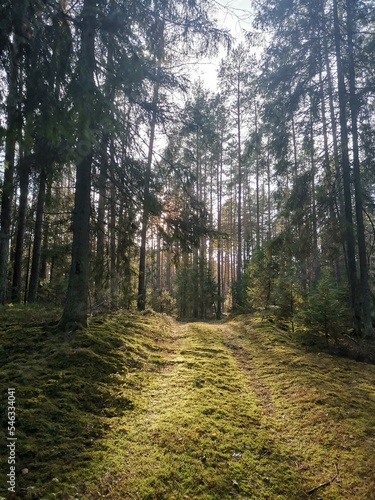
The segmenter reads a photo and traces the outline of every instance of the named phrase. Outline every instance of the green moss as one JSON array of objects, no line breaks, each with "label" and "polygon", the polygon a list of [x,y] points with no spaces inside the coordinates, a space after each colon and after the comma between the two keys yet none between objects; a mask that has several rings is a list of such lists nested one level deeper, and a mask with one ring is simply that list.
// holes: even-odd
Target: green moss
[{"label": "green moss", "polygon": [[[108,448],[107,439],[112,433],[112,425],[124,414],[134,411],[135,390],[144,386],[152,361],[153,351],[157,348],[156,339],[162,339],[169,324],[166,319],[153,314],[139,321],[139,316],[119,313],[110,317],[91,320],[90,327],[68,340],[51,328],[61,311],[17,306],[2,309],[1,350],[1,393],[4,397],[0,404],[3,416],[5,410],[7,387],[15,387],[17,410],[17,480],[18,496],[24,497],[41,495],[45,498],[55,498],[54,494],[77,494],[77,488],[96,475],[101,466],[103,451]],[[9,467],[3,454],[0,461],[2,477],[6,477]],[[21,474],[22,469],[29,469],[27,474]],[[2,427],[6,428],[6,421],[3,417]]]},{"label": "green moss", "polygon": [[[91,320],[88,328],[67,339],[51,327],[60,313],[37,308],[14,307],[3,309],[0,356],[2,365],[1,388],[5,398],[8,387],[15,386],[17,402],[17,485],[19,498],[95,499],[100,495],[110,499],[179,499],[228,499],[233,497],[257,499],[304,499],[307,491],[333,477],[336,465],[340,474],[331,484],[317,491],[315,496],[329,500],[345,498],[367,499],[375,497],[373,448],[375,443],[375,367],[340,358],[302,346],[297,336],[247,316],[225,323],[178,324],[149,311],[142,315],[120,313]],[[7,473],[6,457],[1,456],[2,477]],[[1,403],[2,415],[5,408],[5,399]]]}]

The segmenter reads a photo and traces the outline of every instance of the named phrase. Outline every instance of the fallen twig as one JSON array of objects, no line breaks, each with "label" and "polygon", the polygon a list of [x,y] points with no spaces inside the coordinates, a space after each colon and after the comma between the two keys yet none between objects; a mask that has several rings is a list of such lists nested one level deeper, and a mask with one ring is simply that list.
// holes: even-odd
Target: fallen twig
[{"label": "fallen twig", "polygon": [[334,476],[329,480],[307,491],[306,494],[310,495],[312,494],[319,489],[326,486],[330,485],[338,476],[338,469],[336,463],[335,466],[335,470],[336,472]]},{"label": "fallen twig", "polygon": [[354,339],[354,338],[347,334],[343,334],[343,336],[347,338],[353,342],[358,345],[359,344],[358,340]]}]

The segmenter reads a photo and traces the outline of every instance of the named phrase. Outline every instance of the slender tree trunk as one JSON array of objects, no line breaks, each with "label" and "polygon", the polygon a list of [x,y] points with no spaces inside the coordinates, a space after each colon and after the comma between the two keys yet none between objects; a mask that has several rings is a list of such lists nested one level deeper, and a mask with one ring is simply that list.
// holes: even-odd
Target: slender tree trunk
[{"label": "slender tree trunk", "polygon": [[[194,291],[193,302],[193,317],[197,319],[199,315],[200,297],[200,291],[199,268],[199,252],[198,248],[195,248],[193,254],[193,287]],[[199,131],[197,126],[196,137],[196,196],[197,200],[201,201],[200,191],[201,181],[201,165],[199,149]]]},{"label": "slender tree trunk", "polygon": [[217,319],[220,320],[222,316],[222,300],[223,296],[222,291],[222,238],[220,234],[222,230],[222,195],[223,173],[223,134],[221,134],[220,143],[220,154],[219,167],[217,170],[217,202],[218,234],[219,232],[218,241],[217,264],[217,294],[218,292],[216,315]]},{"label": "slender tree trunk", "polygon": [[111,203],[110,226],[110,277],[111,299],[111,309],[118,309],[118,297],[119,293],[118,278],[116,258],[117,254],[116,249],[116,190],[114,185],[112,183],[110,194]]},{"label": "slender tree trunk", "polygon": [[27,301],[28,292],[29,274],[30,270],[31,254],[32,242],[30,237],[28,244],[27,256],[26,269],[25,281],[24,300],[23,298],[25,304]]},{"label": "slender tree trunk", "polygon": [[267,224],[267,239],[268,243],[271,239],[272,235],[271,227],[272,229],[271,218],[271,178],[270,151],[269,140],[268,138],[267,153],[267,215],[268,219]]},{"label": "slender tree trunk", "polygon": [[[161,299],[162,289],[161,284],[162,262],[161,238],[159,231],[157,234],[156,261],[156,281],[155,285],[156,291],[156,296],[160,299]],[[161,307],[161,303],[160,301],[160,305]]]},{"label": "slender tree trunk", "polygon": [[293,167],[293,180],[295,180],[298,174],[298,162],[297,149],[296,134],[295,125],[294,114],[292,114],[292,132],[293,152],[293,156],[294,160]]},{"label": "slender tree trunk", "polygon": [[28,296],[28,302],[36,302],[37,300],[39,281],[39,276],[41,256],[42,238],[44,214],[44,210],[46,194],[46,169],[44,166],[40,173],[38,198],[37,201],[36,218],[34,230],[32,260]]},{"label": "slender tree trunk", "polygon": [[320,266],[319,257],[318,236],[317,221],[316,198],[316,192],[315,179],[316,175],[315,156],[314,140],[312,115],[310,118],[310,140],[311,144],[310,151],[311,173],[312,178],[311,185],[311,195],[312,215],[313,249],[313,284],[315,287],[318,283],[320,278]]},{"label": "slender tree trunk", "polygon": [[[337,229],[337,223],[335,211],[335,203],[336,195],[332,178],[330,162],[330,155],[328,141],[328,128],[324,86],[323,79],[323,67],[322,48],[320,45],[319,56],[319,85],[321,104],[322,127],[324,150],[324,167],[329,198],[329,217],[332,230]],[[335,254],[335,275],[337,284],[341,283],[341,272],[338,251]],[[336,145],[334,148],[334,154],[336,155],[335,164],[337,163],[337,140],[333,139]],[[333,241],[334,245],[336,246],[336,241]],[[336,167],[334,171],[338,171]],[[340,239],[340,243],[342,243],[341,238]],[[330,76],[326,77],[330,79]]]},{"label": "slender tree trunk", "polygon": [[13,270],[13,278],[11,299],[13,303],[19,303],[21,300],[22,278],[22,273],[24,250],[24,245],[26,225],[27,201],[28,196],[29,178],[30,168],[29,157],[24,158],[20,158],[19,167],[19,182],[20,194],[18,210],[17,232],[16,241]]},{"label": "slender tree trunk", "polygon": [[[50,224],[50,216],[46,214],[44,215],[43,232],[43,237],[42,246],[40,267],[40,271],[39,276],[40,280],[47,280],[47,272],[48,250],[49,246]],[[47,178],[47,183],[45,203],[45,209],[47,209],[51,206],[52,190],[52,180]],[[49,276],[49,281],[51,281],[50,274]]]},{"label": "slender tree trunk", "polygon": [[259,147],[258,126],[258,112],[257,103],[255,103],[255,119],[256,149],[256,206],[256,250],[259,251],[261,246],[260,229],[260,190],[259,186],[260,168],[260,163],[259,158],[260,156]]},{"label": "slender tree trunk", "polygon": [[[338,208],[337,212],[339,218],[342,218],[344,213],[344,204],[342,192],[342,176],[339,159],[340,155],[338,144],[338,133],[336,121],[336,116],[334,102],[334,93],[332,72],[331,71],[330,58],[327,40],[327,37],[324,33],[321,38],[323,40],[324,58],[324,62],[327,78],[326,77],[329,102],[329,110],[332,132],[332,137],[335,171],[336,175],[335,184],[335,192],[338,202]],[[324,18],[324,2],[321,6],[322,14]]]},{"label": "slender tree trunk", "polygon": [[87,326],[88,306],[89,254],[90,247],[89,242],[91,179],[93,144],[92,131],[95,125],[93,121],[92,102],[95,86],[94,78],[95,70],[95,37],[97,0],[84,0],[81,27],[81,51],[79,61],[79,81],[82,93],[77,104],[80,117],[80,127],[79,150],[80,158],[77,165],[74,207],[73,214],[73,229],[72,260],[64,311],[58,327],[67,331],[74,330],[77,325]]},{"label": "slender tree trunk", "polygon": [[166,287],[167,291],[171,292],[171,253],[168,249],[166,256]]},{"label": "slender tree trunk", "polygon": [[237,208],[238,212],[237,217],[237,276],[236,274],[237,282],[237,287],[236,302],[238,305],[241,301],[242,289],[242,169],[241,146],[241,108],[240,103],[241,91],[240,76],[238,73],[237,80],[237,118],[237,152],[238,174],[238,191]]},{"label": "slender tree trunk", "polygon": [[108,134],[105,132],[101,146],[101,160],[98,183],[99,185],[99,192],[97,218],[97,222],[96,227],[97,231],[96,248],[95,271],[95,298],[99,309],[103,307],[105,301],[104,286],[105,249],[105,208],[107,184],[108,156]]},{"label": "slender tree trunk", "polygon": [[144,203],[142,219],[141,232],[140,254],[138,280],[138,293],[137,306],[139,311],[145,310],[146,304],[146,253],[147,233],[149,217],[149,208],[148,208],[150,189],[150,182],[154,145],[156,122],[156,107],[158,102],[159,82],[154,83],[153,108],[152,117],[150,127],[150,136],[148,152],[147,166],[145,174]]},{"label": "slender tree trunk", "polygon": [[[149,217],[149,210],[148,206],[149,200],[152,163],[154,146],[156,124],[157,112],[157,107],[159,99],[159,92],[160,84],[159,77],[154,84],[152,104],[152,115],[150,125],[150,134],[147,163],[144,182],[145,182],[144,193],[144,204],[142,218],[141,234],[140,253],[138,280],[138,292],[137,307],[140,312],[146,308],[146,242]],[[160,70],[164,54],[164,28],[165,22],[163,13],[163,17],[159,29],[160,36],[157,60],[157,71],[158,77]]]}]

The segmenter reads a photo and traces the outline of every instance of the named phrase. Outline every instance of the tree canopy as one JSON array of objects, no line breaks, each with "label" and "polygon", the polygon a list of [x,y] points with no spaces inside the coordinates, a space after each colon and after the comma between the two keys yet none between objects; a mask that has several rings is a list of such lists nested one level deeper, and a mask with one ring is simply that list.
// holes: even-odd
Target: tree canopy
[{"label": "tree canopy", "polygon": [[[46,302],[64,307],[59,327],[69,332],[86,323],[89,316],[104,310],[151,308],[184,316],[220,318],[225,311],[259,311],[292,321],[320,322],[324,329],[352,330],[357,336],[372,337],[374,242],[374,156],[373,7],[371,1],[335,0],[311,0],[253,2],[253,25],[240,44],[215,20],[215,2],[208,0],[140,1],[101,0],[7,1],[0,6],[1,156],[0,302]],[[207,89],[202,82],[190,79],[188,58],[213,57],[223,45],[227,51],[219,64],[217,90]],[[326,308],[320,308],[319,297],[327,297]]]}]

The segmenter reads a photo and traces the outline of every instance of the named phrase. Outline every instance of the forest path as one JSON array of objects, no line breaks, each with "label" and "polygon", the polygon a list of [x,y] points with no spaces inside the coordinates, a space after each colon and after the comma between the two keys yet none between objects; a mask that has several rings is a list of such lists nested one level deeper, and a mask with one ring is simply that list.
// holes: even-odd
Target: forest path
[{"label": "forest path", "polygon": [[107,452],[108,472],[102,479],[99,495],[88,498],[155,500],[222,500],[234,498],[281,500],[301,500],[311,498],[330,500],[375,498],[375,366],[329,355],[316,349],[309,338],[279,328],[272,323],[244,315],[229,322],[181,323],[169,323],[165,336],[157,341],[155,361],[143,370],[146,378],[141,390],[134,389],[134,408],[120,416],[123,431],[114,433],[113,445]]},{"label": "forest path", "polygon": [[163,340],[163,368],[151,374],[150,380],[137,402],[137,411],[124,416],[125,439],[117,441],[116,455],[120,455],[117,475],[106,478],[106,499],[222,499],[235,497],[240,498],[300,498],[300,485],[289,457],[273,442],[266,422],[271,406],[267,389],[257,378],[251,354],[246,347],[239,331],[233,329],[222,322],[176,324],[170,336]]}]

